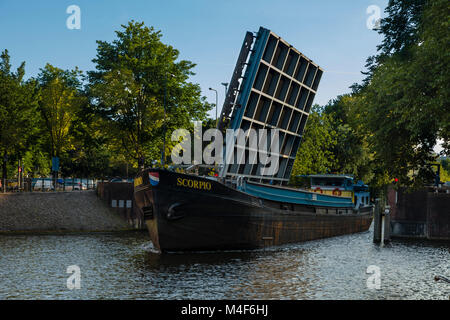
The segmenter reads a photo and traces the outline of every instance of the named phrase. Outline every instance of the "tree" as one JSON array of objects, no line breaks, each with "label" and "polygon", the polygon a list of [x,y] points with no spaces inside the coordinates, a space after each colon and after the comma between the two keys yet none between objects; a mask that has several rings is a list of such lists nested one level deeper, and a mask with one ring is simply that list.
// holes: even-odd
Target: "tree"
[{"label": "tree", "polygon": [[449,85],[450,57],[447,47],[450,40],[448,30],[448,2],[441,0],[427,2],[420,20],[420,25],[416,26],[417,32],[416,41],[405,41],[405,47],[392,42],[392,50],[401,50],[383,59],[374,70],[370,82],[358,95],[358,102],[362,112],[361,117],[367,139],[380,175],[389,179],[398,177],[403,185],[420,186],[428,182],[432,173],[429,164],[436,159],[433,150],[438,138],[444,139],[444,153],[449,153],[450,124]]},{"label": "tree", "polygon": [[[106,121],[112,142],[115,142],[115,150],[129,160],[150,159],[158,159],[164,136],[170,137],[170,133],[174,128],[188,127],[191,120],[203,120],[210,107],[201,96],[201,91],[199,85],[188,82],[189,77],[193,74],[192,69],[196,66],[192,62],[184,60],[177,61],[179,56],[179,51],[161,41],[162,35],[160,31],[155,31],[153,27],[147,27],[142,23],[131,21],[126,26],[122,25],[123,31],[116,31],[117,39],[110,43],[103,41],[98,41],[97,56],[93,61],[96,65],[96,71],[88,72],[89,77],[91,102],[95,109]],[[170,138],[166,140],[166,147],[170,146]]]},{"label": "tree", "polygon": [[77,113],[87,100],[83,95],[81,91],[81,83],[79,79],[81,72],[76,68],[73,70],[63,70],[46,63],[45,69],[40,69],[41,72],[38,76],[38,80],[41,91],[41,99],[39,103],[40,111],[46,127],[46,133],[49,139],[50,153],[50,157],[61,157],[62,153],[70,149],[72,140],[70,133],[70,129],[76,118]]},{"label": "tree", "polygon": [[331,101],[324,107],[324,112],[331,116],[330,121],[332,129],[336,132],[336,143],[331,150],[336,160],[332,171],[341,174],[351,174],[362,180],[367,181],[371,178],[370,155],[368,151],[366,139],[361,130],[360,112],[357,98],[349,94],[342,95]]},{"label": "tree", "polygon": [[378,54],[371,56],[367,59],[365,67],[367,68],[367,72],[362,72],[366,77],[363,81],[363,85],[354,84],[353,88],[357,91],[368,85],[372,77],[374,71],[384,60],[394,55],[408,56],[410,47],[418,42],[420,31],[422,24],[423,13],[428,0],[390,0],[385,10],[387,17],[381,20],[380,28],[376,31],[384,36],[383,40],[381,44],[377,46]]},{"label": "tree", "polygon": [[5,186],[5,181],[7,178],[7,163],[8,159],[20,158],[24,155],[30,144],[30,140],[37,131],[38,127],[36,123],[38,122],[37,102],[39,95],[35,81],[24,81],[23,79],[25,72],[25,63],[23,61],[15,73],[11,71],[10,57],[7,50],[4,50],[1,55],[0,68],[0,152],[3,164],[2,169],[3,186]]},{"label": "tree", "polygon": [[104,121],[94,113],[88,104],[84,104],[77,112],[75,116],[77,121],[73,122],[69,132],[71,139],[71,148],[62,155],[61,162],[62,173],[64,176],[95,177],[105,177],[109,175],[109,168],[111,164],[111,159],[113,155],[110,151],[107,136],[104,131]]},{"label": "tree", "polygon": [[298,175],[304,175],[320,173],[329,173],[336,165],[336,158],[332,151],[337,142],[336,136],[336,132],[332,127],[332,120],[331,116],[323,112],[323,107],[316,105],[314,105],[309,116],[302,139],[293,168],[292,175],[293,178]]}]

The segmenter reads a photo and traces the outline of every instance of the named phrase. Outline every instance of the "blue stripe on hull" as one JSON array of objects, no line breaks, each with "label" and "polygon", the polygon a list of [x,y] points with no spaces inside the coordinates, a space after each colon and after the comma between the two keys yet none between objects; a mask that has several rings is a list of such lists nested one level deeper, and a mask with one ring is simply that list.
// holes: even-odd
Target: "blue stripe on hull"
[{"label": "blue stripe on hull", "polygon": [[353,208],[352,198],[332,196],[315,193],[299,190],[285,189],[267,186],[257,185],[249,183],[244,183],[244,185],[238,189],[243,192],[264,199],[289,203],[300,204],[324,207]]}]

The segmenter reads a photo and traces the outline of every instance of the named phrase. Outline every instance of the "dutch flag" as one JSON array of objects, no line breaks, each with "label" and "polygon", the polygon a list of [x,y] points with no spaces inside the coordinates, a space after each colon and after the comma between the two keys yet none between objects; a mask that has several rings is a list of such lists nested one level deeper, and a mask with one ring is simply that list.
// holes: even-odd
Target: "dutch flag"
[{"label": "dutch flag", "polygon": [[149,179],[152,186],[155,186],[159,184],[159,173],[155,172],[149,172]]}]

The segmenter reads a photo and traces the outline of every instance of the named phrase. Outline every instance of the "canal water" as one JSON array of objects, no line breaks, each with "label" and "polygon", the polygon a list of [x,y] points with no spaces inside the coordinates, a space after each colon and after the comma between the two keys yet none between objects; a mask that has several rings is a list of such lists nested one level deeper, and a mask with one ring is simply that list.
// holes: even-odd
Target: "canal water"
[{"label": "canal water", "polygon": [[[146,232],[58,235],[0,235],[0,299],[216,299],[376,299],[450,299],[450,284],[433,280],[436,275],[450,277],[450,255],[448,244],[396,241],[383,247],[372,243],[372,232],[363,233],[255,251],[213,253],[209,252],[158,255],[155,251]],[[67,273],[68,266],[79,266],[80,289],[67,289],[68,278],[74,279],[75,273]]]}]

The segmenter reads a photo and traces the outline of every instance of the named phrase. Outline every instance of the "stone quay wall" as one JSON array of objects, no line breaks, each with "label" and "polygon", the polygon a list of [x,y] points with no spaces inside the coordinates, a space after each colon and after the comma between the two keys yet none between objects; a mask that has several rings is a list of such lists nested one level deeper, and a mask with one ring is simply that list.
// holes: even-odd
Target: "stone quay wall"
[{"label": "stone quay wall", "polygon": [[96,195],[96,191],[81,191],[79,192],[38,192],[0,193],[0,233],[19,232],[79,232],[122,231],[135,229],[128,224],[126,219],[110,208]]}]

